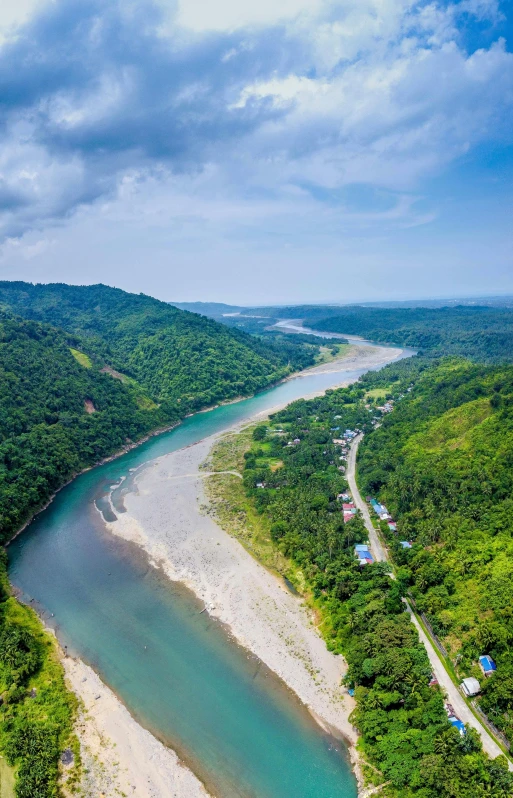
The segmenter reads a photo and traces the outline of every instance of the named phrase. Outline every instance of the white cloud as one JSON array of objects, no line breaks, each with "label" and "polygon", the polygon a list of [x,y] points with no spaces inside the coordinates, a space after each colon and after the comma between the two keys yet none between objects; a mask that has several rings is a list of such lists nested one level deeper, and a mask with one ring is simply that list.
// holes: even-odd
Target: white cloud
[{"label": "white cloud", "polygon": [[[140,211],[149,219],[148,207],[162,202],[162,218],[189,219],[194,206],[214,223],[247,224],[249,219],[294,218],[294,211],[321,214],[332,204],[335,220],[419,224],[433,217],[433,209],[419,213],[412,198],[422,191],[422,182],[482,143],[507,134],[513,100],[513,57],[502,42],[469,55],[458,40],[457,26],[460,13],[497,14],[494,0],[466,0],[454,6],[408,0],[290,0],[281,4],[263,2],[202,4],[197,0],[183,0],[179,18],[184,23],[184,8],[197,29],[186,34],[175,26],[168,30],[169,43],[149,25],[144,44],[133,62],[126,40],[138,44],[139,22],[130,22],[130,9],[144,10],[143,2],[109,7],[112,16],[101,17],[97,0],[87,24],[81,25],[69,65],[79,79],[68,83],[65,71],[45,97],[47,79],[28,91],[32,105],[15,109],[4,128],[0,151],[0,233],[12,236],[31,228],[43,228],[53,219],[66,220],[76,209],[99,200],[108,208],[114,196],[124,209],[128,196],[141,203],[140,186],[152,184],[155,200]],[[387,211],[356,213],[330,193],[356,184],[387,193],[391,200]],[[215,10],[218,28],[265,22],[269,29],[203,35]],[[272,27],[277,18],[287,17],[286,25]],[[46,44],[52,76],[51,47]]]},{"label": "white cloud", "polygon": [[54,0],[3,0],[0,4],[0,44],[6,40],[16,35],[17,29],[33,16],[34,14],[46,5]]},{"label": "white cloud", "polygon": [[[177,20],[182,25],[192,30],[198,31],[215,30],[231,30],[252,25],[269,25],[295,17],[301,14],[315,12],[323,5],[323,0],[179,0]],[[162,6],[167,7],[167,0],[161,0]]]}]

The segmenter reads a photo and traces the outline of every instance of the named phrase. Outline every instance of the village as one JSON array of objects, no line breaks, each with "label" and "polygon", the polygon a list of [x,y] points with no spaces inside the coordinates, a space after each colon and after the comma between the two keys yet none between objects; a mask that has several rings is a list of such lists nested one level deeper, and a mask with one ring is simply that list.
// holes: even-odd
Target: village
[{"label": "village", "polygon": [[[379,522],[384,522],[394,535],[398,534],[397,523],[389,512],[386,506],[371,496],[366,496],[366,501],[370,509]],[[339,459],[347,463],[351,445],[356,437],[361,434],[361,430],[346,429],[341,438],[333,438],[333,444],[339,446],[341,452]],[[349,490],[337,495],[337,500],[342,502],[342,511],[344,523],[349,523],[359,512]],[[474,699],[481,693],[481,685],[477,678],[471,676],[463,679],[459,686],[460,693],[468,700]],[[355,544],[354,553],[360,567],[364,567],[375,562],[369,542]],[[461,736],[466,736],[466,727],[463,721],[457,716],[456,711],[451,703],[446,698],[444,704],[449,722],[457,729]],[[484,654],[478,657],[479,667],[485,679],[493,675],[497,669],[496,664],[490,655]],[[390,399],[383,405],[376,408],[382,416],[374,416],[372,420],[373,429],[379,426],[381,417],[385,414],[391,413],[394,407],[394,400]],[[501,740],[504,744],[508,743],[486,718],[478,706],[477,708],[486,724]],[[414,542],[407,540],[400,540],[399,545],[404,549],[411,549]],[[429,685],[434,688],[440,685],[433,672]],[[340,472],[345,473],[346,466],[339,466]],[[349,694],[354,694],[354,690],[349,690]],[[402,398],[401,394],[398,399]]]}]

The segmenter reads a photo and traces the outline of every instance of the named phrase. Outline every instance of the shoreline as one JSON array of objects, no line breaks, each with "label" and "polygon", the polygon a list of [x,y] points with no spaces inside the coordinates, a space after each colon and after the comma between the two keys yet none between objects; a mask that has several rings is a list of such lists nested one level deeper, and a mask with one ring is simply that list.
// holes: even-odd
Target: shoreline
[{"label": "shoreline", "polygon": [[78,696],[80,705],[75,725],[75,732],[79,738],[83,772],[81,787],[83,798],[117,798],[121,795],[143,798],[186,798],[214,798],[187,765],[183,763],[175,752],[158,740],[156,736],[139,724],[115,693],[103,682],[94,669],[79,658],[61,655],[67,683],[72,691]]},{"label": "shoreline", "polygon": [[[297,378],[306,372],[310,373],[322,366],[312,366],[307,369],[292,373],[250,395],[239,395],[230,399],[224,400],[213,405],[189,413],[179,420],[169,425],[155,428],[143,436],[109,455],[74,473],[67,481],[51,494],[46,503],[33,512],[23,525],[2,545],[6,548],[42,513],[50,506],[59,493],[81,475],[93,469],[118,459],[131,451],[147,442],[152,438],[169,432],[178,427],[187,419],[201,413],[207,413],[220,407],[232,404],[255,397],[262,393],[288,381]],[[335,360],[328,365],[334,365],[339,360]],[[376,344],[376,348],[386,348]]]},{"label": "shoreline", "polygon": [[[348,719],[355,705],[340,683],[345,671],[344,659],[328,651],[301,596],[294,596],[288,591],[281,578],[264,567],[240,543],[221,528],[208,514],[203,482],[210,472],[199,469],[219,436],[236,431],[286,404],[257,413],[226,430],[147,463],[145,469],[134,477],[133,490],[124,496],[125,513],[119,514],[110,505],[118,520],[104,524],[109,532],[136,544],[148,554],[153,565],[162,569],[169,579],[183,583],[201,599],[210,615],[226,625],[235,639],[268,666],[296,695],[319,725],[344,741],[360,793],[363,786],[356,744],[358,737]],[[313,368],[319,371],[332,370],[337,364],[352,372],[348,367],[354,363],[371,368],[391,360],[390,351],[380,347],[363,347],[359,357],[347,357]],[[340,386],[350,384],[354,379],[344,379],[344,371],[337,369],[341,374]],[[398,358],[402,351],[398,349],[393,352]],[[323,395],[323,389],[310,395]]]},{"label": "shoreline", "polygon": [[[329,652],[314,623],[313,615],[301,596],[294,596],[287,588],[282,578],[264,567],[240,543],[221,528],[206,511],[207,501],[203,484],[210,472],[199,469],[222,432],[206,438],[186,448],[158,458],[135,479],[134,492],[124,495],[125,513],[119,514],[117,520],[104,524],[110,533],[136,544],[147,553],[153,566],[161,568],[168,578],[186,585],[203,603],[210,617],[221,622],[238,643],[263,662],[296,696],[323,730],[344,741],[354,772],[358,778],[357,736],[348,718],[356,704],[341,686],[345,665],[343,658]],[[166,511],[172,506],[172,515]]]}]

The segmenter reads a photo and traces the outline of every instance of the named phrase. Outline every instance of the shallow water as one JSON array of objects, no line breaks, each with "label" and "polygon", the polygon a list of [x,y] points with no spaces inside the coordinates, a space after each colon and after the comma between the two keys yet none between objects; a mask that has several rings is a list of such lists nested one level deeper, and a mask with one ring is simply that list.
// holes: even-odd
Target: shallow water
[{"label": "shallow water", "polygon": [[105,498],[112,486],[127,478],[121,489],[115,492],[118,511],[123,511],[122,493],[130,488],[130,471],[155,458],[203,439],[259,412],[358,377],[361,372],[312,374],[293,379],[255,397],[192,416],[177,428],[152,439],[122,457],[83,474],[59,493],[53,503],[9,547],[10,579],[27,601],[32,599],[46,622],[54,626],[63,645],[93,666],[139,721],[180,755],[218,798],[355,798],[358,790],[343,745],[324,732],[288,688],[257,659],[233,641],[223,625],[211,619],[191,592],[162,576],[136,547],[106,533],[97,507],[105,512]]}]

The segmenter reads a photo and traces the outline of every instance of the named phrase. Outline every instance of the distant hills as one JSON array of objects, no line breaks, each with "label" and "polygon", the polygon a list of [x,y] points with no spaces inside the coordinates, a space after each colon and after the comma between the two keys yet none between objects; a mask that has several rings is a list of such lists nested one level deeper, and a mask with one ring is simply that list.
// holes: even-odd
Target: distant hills
[{"label": "distant hills", "polygon": [[481,299],[412,301],[408,302],[370,303],[355,305],[297,305],[278,307],[237,308],[233,306],[208,303],[208,313],[224,324],[251,333],[261,333],[272,328],[280,319],[293,319],[302,322],[305,327],[327,332],[354,335],[382,343],[412,347],[429,356],[457,355],[483,362],[513,362],[513,297],[494,297]]}]

